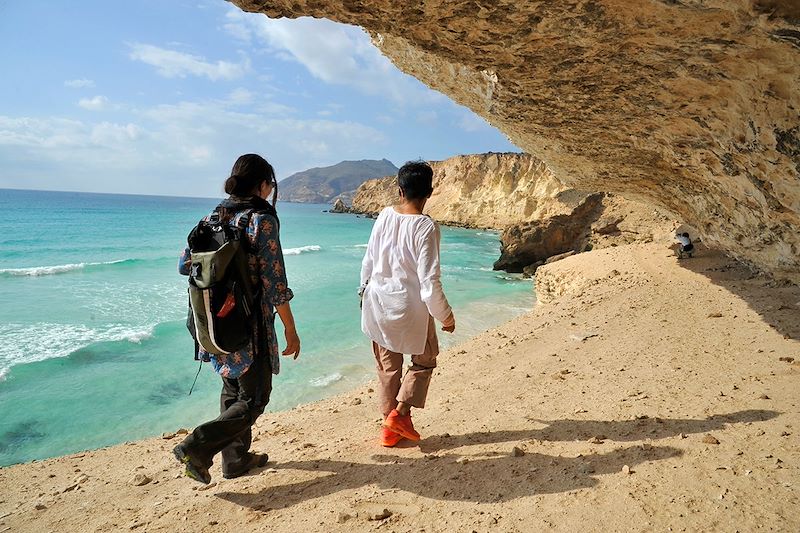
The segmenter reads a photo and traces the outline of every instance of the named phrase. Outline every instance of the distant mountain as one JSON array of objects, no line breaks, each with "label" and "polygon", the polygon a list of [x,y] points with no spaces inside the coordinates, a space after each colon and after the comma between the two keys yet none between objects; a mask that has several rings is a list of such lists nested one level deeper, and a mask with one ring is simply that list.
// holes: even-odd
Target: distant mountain
[{"label": "distant mountain", "polygon": [[350,204],[357,188],[366,180],[397,174],[398,168],[387,159],[377,160],[344,161],[333,166],[309,169],[292,175],[279,182],[279,198],[285,201],[308,203],[330,203],[341,197],[345,203]]}]

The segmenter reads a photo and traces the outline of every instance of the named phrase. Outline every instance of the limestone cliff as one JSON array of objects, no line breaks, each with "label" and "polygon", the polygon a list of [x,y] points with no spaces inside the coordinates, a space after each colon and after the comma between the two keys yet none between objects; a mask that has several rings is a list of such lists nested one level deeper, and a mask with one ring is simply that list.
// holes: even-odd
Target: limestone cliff
[{"label": "limestone cliff", "polygon": [[[437,162],[431,162],[434,172],[434,192],[426,206],[425,212],[440,222],[447,224],[472,227],[488,227],[502,229],[511,224],[552,215],[569,213],[584,194],[569,189],[556,179],[543,162],[529,154],[509,153],[490,153],[458,156]],[[353,201],[353,209],[358,212],[376,213],[386,206],[395,203],[398,197],[396,180],[394,176],[366,181],[357,191]]]},{"label": "limestone cliff", "polygon": [[561,181],[578,189],[616,192],[666,208],[700,231],[705,241],[778,276],[800,282],[800,45],[800,6],[796,1],[752,0],[567,0],[558,2],[502,0],[490,2],[469,0],[410,2],[399,0],[233,0],[241,8],[275,17],[317,16],[361,26],[370,31],[377,45],[398,67],[477,112],[509,136],[521,148],[540,157]]}]

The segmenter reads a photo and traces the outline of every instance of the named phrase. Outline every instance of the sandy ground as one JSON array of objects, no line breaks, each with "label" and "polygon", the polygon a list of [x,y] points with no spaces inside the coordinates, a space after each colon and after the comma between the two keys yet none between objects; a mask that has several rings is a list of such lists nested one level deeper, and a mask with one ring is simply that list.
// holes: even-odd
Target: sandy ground
[{"label": "sandy ground", "polygon": [[442,353],[426,409],[415,411],[415,422],[424,438],[419,444],[384,450],[376,441],[379,424],[372,384],[347,394],[261,418],[254,449],[269,452],[272,459],[267,468],[237,480],[224,480],[215,465],[212,485],[204,487],[184,477],[169,451],[179,440],[158,438],[0,470],[0,531],[398,531],[800,531],[800,413],[800,287],[782,286],[754,276],[728,258],[701,248],[697,258],[678,262],[664,243],[596,250],[546,266],[538,275],[544,303],[528,314]]}]

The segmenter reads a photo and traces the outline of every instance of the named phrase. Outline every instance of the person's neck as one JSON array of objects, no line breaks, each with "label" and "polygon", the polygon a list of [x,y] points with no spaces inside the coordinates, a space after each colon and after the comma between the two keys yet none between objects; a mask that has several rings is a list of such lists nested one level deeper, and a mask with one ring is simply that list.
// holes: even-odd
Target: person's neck
[{"label": "person's neck", "polygon": [[415,201],[407,200],[402,200],[396,207],[397,211],[402,214],[416,214],[421,215],[426,202],[424,201],[419,202]]}]

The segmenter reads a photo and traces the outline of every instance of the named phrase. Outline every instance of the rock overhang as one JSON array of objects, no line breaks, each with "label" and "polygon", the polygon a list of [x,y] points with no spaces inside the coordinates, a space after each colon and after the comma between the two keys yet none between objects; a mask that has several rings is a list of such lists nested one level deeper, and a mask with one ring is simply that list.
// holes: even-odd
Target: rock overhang
[{"label": "rock overhang", "polygon": [[613,0],[517,1],[283,0],[262,1],[233,0],[240,8],[274,17],[314,16],[361,26],[371,33],[375,44],[400,68],[484,117],[520,147],[544,160],[560,180],[578,189],[612,192],[663,207],[698,229],[706,241],[779,278],[800,281],[800,90],[800,4],[773,0]]}]

